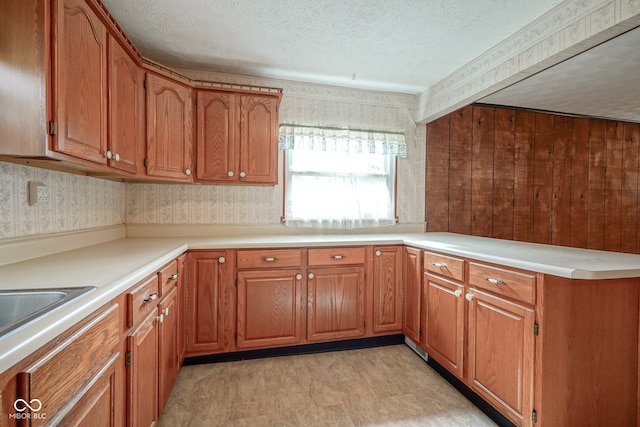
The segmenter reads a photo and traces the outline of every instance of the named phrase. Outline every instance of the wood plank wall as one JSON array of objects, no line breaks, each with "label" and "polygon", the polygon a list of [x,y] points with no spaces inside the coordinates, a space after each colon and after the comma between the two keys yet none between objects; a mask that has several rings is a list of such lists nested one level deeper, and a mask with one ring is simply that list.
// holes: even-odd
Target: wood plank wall
[{"label": "wood plank wall", "polygon": [[640,124],[597,119],[579,118],[513,109],[474,105],[463,108],[427,124],[426,193],[426,209],[427,231],[443,231],[513,240],[640,254],[639,197],[640,161]]}]

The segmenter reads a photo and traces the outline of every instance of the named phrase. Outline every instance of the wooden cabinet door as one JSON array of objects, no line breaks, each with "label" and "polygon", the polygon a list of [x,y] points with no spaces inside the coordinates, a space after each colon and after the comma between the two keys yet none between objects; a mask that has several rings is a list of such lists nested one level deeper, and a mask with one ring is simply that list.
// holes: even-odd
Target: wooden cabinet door
[{"label": "wooden cabinet door", "polygon": [[240,95],[240,145],[239,182],[266,184],[277,184],[277,151],[278,127],[277,98],[265,96],[245,95]]},{"label": "wooden cabinet door", "polygon": [[227,342],[229,336],[225,337],[225,325],[234,324],[232,317],[226,318],[225,314],[229,305],[233,304],[228,293],[229,269],[234,267],[228,263],[226,251],[215,252],[189,252],[188,259],[189,269],[187,323],[187,355],[194,355],[210,354],[230,350],[231,343]]},{"label": "wooden cabinet door", "polygon": [[417,344],[421,344],[421,298],[422,278],[423,274],[422,269],[422,250],[409,247],[405,247],[404,252],[403,285],[404,283],[403,296],[403,333],[410,339]]},{"label": "wooden cabinet door", "polygon": [[156,177],[169,178],[176,181],[191,181],[193,140],[193,100],[192,89],[187,85],[153,73],[147,73],[147,175]]},{"label": "wooden cabinet door", "polygon": [[161,414],[168,399],[179,369],[178,330],[177,288],[174,287],[162,300],[158,306],[160,313],[158,328],[158,362],[159,370],[158,377],[159,381],[158,392],[158,413]]},{"label": "wooden cabinet door", "polygon": [[157,310],[153,310],[144,320],[127,338],[127,365],[128,387],[127,393],[128,397],[128,425],[135,426],[154,426],[158,416],[158,330],[157,326],[158,318]]},{"label": "wooden cabinet door", "polygon": [[132,173],[138,173],[140,146],[140,121],[143,120],[144,112],[140,97],[140,91],[142,90],[143,72],[114,38],[109,36],[109,141],[107,155],[109,166]]},{"label": "wooden cabinet door", "polygon": [[308,301],[307,340],[312,341],[328,341],[334,339],[363,337],[365,326],[364,297],[364,267],[360,266],[348,267],[309,268],[308,276]]},{"label": "wooden cabinet door", "polygon": [[72,156],[106,165],[107,137],[107,34],[106,27],[84,0],[58,0],[53,2],[53,88],[53,115],[56,129],[53,138],[53,150]]},{"label": "wooden cabinet door", "polygon": [[492,295],[471,288],[466,296],[469,302],[468,336],[468,379],[470,387],[484,399],[497,408],[517,425],[529,424],[533,406],[534,338],[534,313],[532,309]]},{"label": "wooden cabinet door", "polygon": [[186,294],[187,260],[187,255],[184,254],[177,258],[178,268],[178,279],[176,284],[177,288],[177,309],[176,307],[178,318],[177,322],[178,324],[178,346],[179,366],[181,365],[183,360],[186,349],[186,336],[187,332],[186,323],[186,311],[187,303],[186,299],[187,293]]},{"label": "wooden cabinet door", "polygon": [[402,246],[381,246],[374,248],[373,269],[373,330],[374,334],[380,334],[398,332],[402,332]]},{"label": "wooden cabinet door", "polygon": [[237,125],[237,117],[236,98],[232,93],[200,90],[196,93],[198,98],[197,111],[197,179],[201,181],[226,182],[233,182],[237,180],[237,145],[236,140],[239,129]]},{"label": "wooden cabinet door", "polygon": [[73,408],[64,418],[59,425],[69,426],[86,427],[113,427],[125,425],[122,414],[116,412],[115,408],[117,408],[116,399],[120,397],[119,388],[125,386],[118,382],[116,363],[122,363],[121,354],[115,354],[102,369],[100,375],[93,381],[88,389],[76,403]]},{"label": "wooden cabinet door", "polygon": [[302,292],[302,284],[303,278],[299,269],[275,269],[271,270],[243,271],[238,273],[237,310],[237,347],[241,349],[299,344],[303,341],[302,321],[304,298]]},{"label": "wooden cabinet door", "polygon": [[423,286],[423,306],[425,310],[424,341],[425,349],[428,354],[449,371],[461,379],[463,378],[464,337],[465,300],[463,295],[464,286],[460,283],[435,276],[427,273],[424,277]]}]

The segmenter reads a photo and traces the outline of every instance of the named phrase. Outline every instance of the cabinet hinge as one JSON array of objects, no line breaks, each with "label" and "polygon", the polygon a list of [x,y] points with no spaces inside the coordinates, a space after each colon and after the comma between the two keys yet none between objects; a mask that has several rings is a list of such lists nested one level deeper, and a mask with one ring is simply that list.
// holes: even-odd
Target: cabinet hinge
[{"label": "cabinet hinge", "polygon": [[419,336],[422,337],[423,332],[421,327],[420,326],[418,333],[419,331]]},{"label": "cabinet hinge", "polygon": [[143,80],[143,88],[146,89],[147,87],[147,80],[145,80],[147,79]]},{"label": "cabinet hinge", "polygon": [[49,134],[53,136],[57,134],[57,126],[55,121],[50,121],[49,124]]},{"label": "cabinet hinge", "polygon": [[538,336],[539,332],[539,327],[538,323],[534,323],[534,324],[533,330],[534,336]]},{"label": "cabinet hinge", "polygon": [[532,412],[532,422],[535,423],[537,422],[537,412],[538,411],[534,410]]},{"label": "cabinet hinge", "polygon": [[125,355],[125,365],[127,366],[131,366],[132,364],[132,353],[130,352],[126,352]]},{"label": "cabinet hinge", "polygon": [[148,160],[145,158],[143,162],[144,166],[144,167],[148,167]]},{"label": "cabinet hinge", "polygon": [[238,280],[236,277],[235,282],[235,287],[238,287]]}]

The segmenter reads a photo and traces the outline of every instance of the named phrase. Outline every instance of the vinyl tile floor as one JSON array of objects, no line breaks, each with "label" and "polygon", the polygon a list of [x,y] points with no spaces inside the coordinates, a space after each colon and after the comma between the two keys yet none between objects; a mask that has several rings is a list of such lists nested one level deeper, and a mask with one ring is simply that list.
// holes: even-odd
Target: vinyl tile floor
[{"label": "vinyl tile floor", "polygon": [[374,348],[207,364],[182,367],[159,422],[159,427],[190,426],[419,426],[466,426],[470,427],[497,426],[491,420],[434,371],[405,344]]}]

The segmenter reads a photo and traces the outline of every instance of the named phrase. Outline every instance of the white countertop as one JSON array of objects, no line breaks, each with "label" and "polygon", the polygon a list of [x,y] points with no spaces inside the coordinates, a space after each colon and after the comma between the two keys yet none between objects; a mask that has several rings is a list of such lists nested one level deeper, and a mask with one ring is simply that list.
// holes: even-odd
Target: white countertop
[{"label": "white countertop", "polygon": [[177,237],[165,238],[141,237],[121,239],[24,261],[0,266],[0,290],[16,289],[95,286],[96,290],[77,298],[44,318],[0,339],[0,374],[4,371],[133,285],[189,249],[277,248],[282,247],[317,247],[321,246],[402,244],[562,277],[588,280],[631,277],[640,277],[640,255],[588,250],[484,238],[447,233],[421,233],[417,234],[309,235],[223,237]]}]

